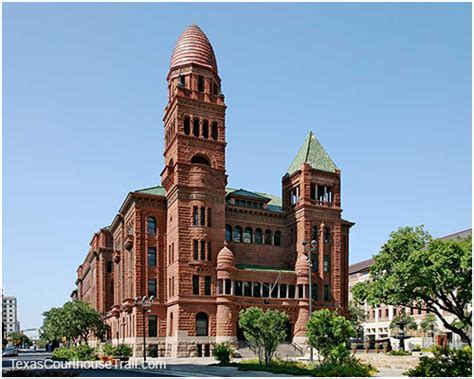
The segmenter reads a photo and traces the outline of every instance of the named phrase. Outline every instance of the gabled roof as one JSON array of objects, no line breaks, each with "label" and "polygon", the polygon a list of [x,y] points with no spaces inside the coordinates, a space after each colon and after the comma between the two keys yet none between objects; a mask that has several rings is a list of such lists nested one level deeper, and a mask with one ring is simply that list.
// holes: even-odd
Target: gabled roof
[{"label": "gabled roof", "polygon": [[282,203],[282,199],[278,196],[262,192],[250,191],[241,189],[239,190],[232,188],[226,188],[226,196],[235,192],[236,191],[244,191],[250,194],[254,195],[259,196],[268,200],[267,205],[267,210],[273,211],[276,212],[283,212]]},{"label": "gabled roof", "polygon": [[335,164],[314,135],[311,130],[287,171],[287,174],[290,175],[299,170],[302,164],[306,162],[313,168],[319,170],[329,172],[335,172],[337,168]]},{"label": "gabled roof", "polygon": [[231,196],[249,198],[261,201],[266,203],[270,201],[271,199],[258,193],[242,189],[238,189],[240,190],[235,190],[228,192],[227,192],[226,196]]}]

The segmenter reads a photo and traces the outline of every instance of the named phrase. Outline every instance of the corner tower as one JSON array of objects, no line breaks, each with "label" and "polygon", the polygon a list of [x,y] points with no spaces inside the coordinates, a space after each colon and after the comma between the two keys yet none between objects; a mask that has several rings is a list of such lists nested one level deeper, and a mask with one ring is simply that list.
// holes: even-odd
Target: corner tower
[{"label": "corner tower", "polygon": [[[342,174],[311,131],[301,147],[282,180],[283,206],[287,214],[288,233],[296,259],[295,269],[297,276],[297,284],[305,293],[299,303],[297,320],[295,325],[294,340],[299,343],[304,343],[308,316],[308,300],[313,302],[313,309],[330,308],[346,316],[348,308],[348,254],[349,228],[354,224],[342,219],[340,180]],[[308,261],[302,241],[317,241],[317,246],[312,255],[312,275],[309,279]],[[308,285],[312,285],[312,301],[308,298]]]},{"label": "corner tower", "polygon": [[225,105],[214,51],[206,35],[197,25],[191,25],[180,36],[173,52],[168,77],[168,100],[163,121],[165,130],[165,167],[161,174],[163,186],[166,190],[168,212],[167,229],[166,275],[167,299],[167,341],[174,356],[186,356],[198,346],[207,346],[208,338],[216,335],[216,303],[213,297],[216,292],[216,256],[224,241],[225,217],[225,188],[226,184],[225,161]]}]

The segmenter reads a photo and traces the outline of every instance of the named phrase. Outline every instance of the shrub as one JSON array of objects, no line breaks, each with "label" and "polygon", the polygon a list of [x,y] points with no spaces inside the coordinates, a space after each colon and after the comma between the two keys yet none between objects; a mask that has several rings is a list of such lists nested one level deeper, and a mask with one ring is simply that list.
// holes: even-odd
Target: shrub
[{"label": "shrub", "polygon": [[417,344],[416,344],[412,347],[411,351],[414,352],[412,351],[416,352],[420,352],[422,348],[421,345]]},{"label": "shrub", "polygon": [[406,351],[400,350],[393,350],[387,353],[390,355],[395,356],[404,356],[411,355],[411,353]]},{"label": "shrub", "polygon": [[307,327],[308,344],[315,348],[323,358],[323,363],[340,363],[349,357],[346,347],[350,337],[356,336],[355,330],[352,323],[344,317],[339,315],[335,312],[326,309],[322,309],[311,314]]},{"label": "shrub", "polygon": [[61,348],[56,348],[53,352],[51,358],[52,360],[61,361],[67,361],[72,360],[73,356],[73,351],[70,349],[66,347],[59,347]]},{"label": "shrub", "polygon": [[364,362],[354,357],[352,357],[341,363],[328,363],[317,366],[314,370],[313,375],[320,377],[366,377],[373,376],[377,372],[376,368],[369,363]]},{"label": "shrub", "polygon": [[244,360],[238,363],[238,369],[244,371],[265,371],[277,374],[298,375],[310,376],[313,372],[311,367],[302,362],[292,361],[285,361],[277,359],[272,360],[268,365],[260,364],[257,358],[252,360]]},{"label": "shrub", "polygon": [[113,345],[109,343],[106,343],[102,345],[101,349],[101,353],[106,356],[113,356],[114,354],[114,347]]},{"label": "shrub", "polygon": [[468,377],[472,376],[472,350],[470,346],[467,346],[459,350],[441,347],[436,347],[432,350],[434,357],[422,357],[418,365],[404,374],[409,376],[424,377]]},{"label": "shrub", "polygon": [[70,349],[72,352],[72,360],[87,361],[92,360],[96,360],[96,355],[95,357],[94,350],[88,345],[85,344],[81,345],[75,346]]},{"label": "shrub", "polygon": [[250,347],[258,357],[260,363],[270,364],[275,352],[280,344],[285,340],[287,334],[286,329],[286,324],[288,321],[288,316],[283,312],[276,310],[268,309],[265,311],[257,307],[251,307],[240,311],[239,316],[239,325],[243,332],[244,336]]},{"label": "shrub", "polygon": [[133,349],[129,346],[125,344],[120,344],[113,348],[113,354],[111,354],[115,357],[129,357],[132,355],[133,351]]},{"label": "shrub", "polygon": [[317,366],[315,365],[305,364],[304,362],[294,361],[272,360],[268,366],[259,363],[258,359],[250,360],[243,360],[238,364],[239,370],[246,371],[265,371],[277,374],[312,376],[322,377],[331,376],[340,377],[351,376],[355,377],[356,376],[362,377],[373,376],[377,371],[373,366],[368,363],[365,363],[353,357],[342,363],[328,363]]},{"label": "shrub", "polygon": [[95,357],[94,350],[89,346],[84,344],[84,345],[73,346],[69,348],[65,347],[57,348],[53,351],[51,359],[59,361],[69,361],[76,360],[83,361],[96,360],[96,355]]},{"label": "shrub", "polygon": [[212,354],[215,359],[218,360],[220,365],[229,365],[230,361],[230,357],[234,350],[232,346],[227,343],[226,343],[215,344]]}]

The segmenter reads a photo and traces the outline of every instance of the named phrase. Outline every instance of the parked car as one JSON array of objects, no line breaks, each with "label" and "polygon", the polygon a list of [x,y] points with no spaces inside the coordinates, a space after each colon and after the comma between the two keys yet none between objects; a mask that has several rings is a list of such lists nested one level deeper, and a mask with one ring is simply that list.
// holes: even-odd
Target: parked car
[{"label": "parked car", "polygon": [[15,347],[7,347],[2,353],[2,357],[9,357],[18,356],[18,349]]}]

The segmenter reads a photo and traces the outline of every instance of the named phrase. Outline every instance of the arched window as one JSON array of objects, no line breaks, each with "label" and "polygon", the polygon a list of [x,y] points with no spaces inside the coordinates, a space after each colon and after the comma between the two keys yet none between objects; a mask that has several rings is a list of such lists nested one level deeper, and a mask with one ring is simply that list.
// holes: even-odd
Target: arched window
[{"label": "arched window", "polygon": [[208,120],[203,120],[202,127],[202,134],[203,138],[208,139],[209,135],[209,124]]},{"label": "arched window", "polygon": [[225,228],[225,240],[228,241],[232,241],[232,227],[230,225],[226,225]]},{"label": "arched window", "polygon": [[268,245],[272,245],[273,243],[273,235],[271,230],[266,230],[265,233],[265,244]]},{"label": "arched window", "polygon": [[199,119],[197,118],[196,117],[193,121],[193,134],[195,137],[199,137]]},{"label": "arched window", "polygon": [[205,157],[200,155],[196,155],[192,157],[191,162],[193,164],[203,164],[209,166],[211,166],[209,160]]},{"label": "arched window", "polygon": [[274,235],[274,245],[279,246],[281,246],[282,242],[281,233],[280,231],[276,231]]},{"label": "arched window", "polygon": [[150,217],[147,218],[147,232],[153,234],[157,233],[156,232],[156,220],[155,218],[150,216]]},{"label": "arched window", "polygon": [[185,116],[184,121],[184,132],[186,135],[190,135],[190,118],[189,116]]},{"label": "arched window", "polygon": [[252,243],[253,241],[253,230],[251,228],[247,227],[244,231],[243,236],[243,242],[246,243]]},{"label": "arched window", "polygon": [[324,242],[329,243],[330,241],[330,231],[328,227],[325,227],[324,230]]},{"label": "arched window", "polygon": [[208,315],[202,312],[199,312],[196,316],[196,336],[208,336]]},{"label": "arched window", "polygon": [[173,313],[170,313],[169,326],[169,336],[173,336],[173,326],[174,320]]},{"label": "arched window", "polygon": [[234,229],[233,236],[233,240],[236,242],[241,242],[242,240],[242,228],[240,226],[236,226]]},{"label": "arched window", "polygon": [[258,227],[255,231],[255,237],[254,242],[257,244],[262,244],[263,242],[263,233],[261,229],[259,228]]},{"label": "arched window", "polygon": [[213,140],[217,140],[218,138],[218,124],[215,120],[213,123],[212,121],[212,126],[211,135]]}]

